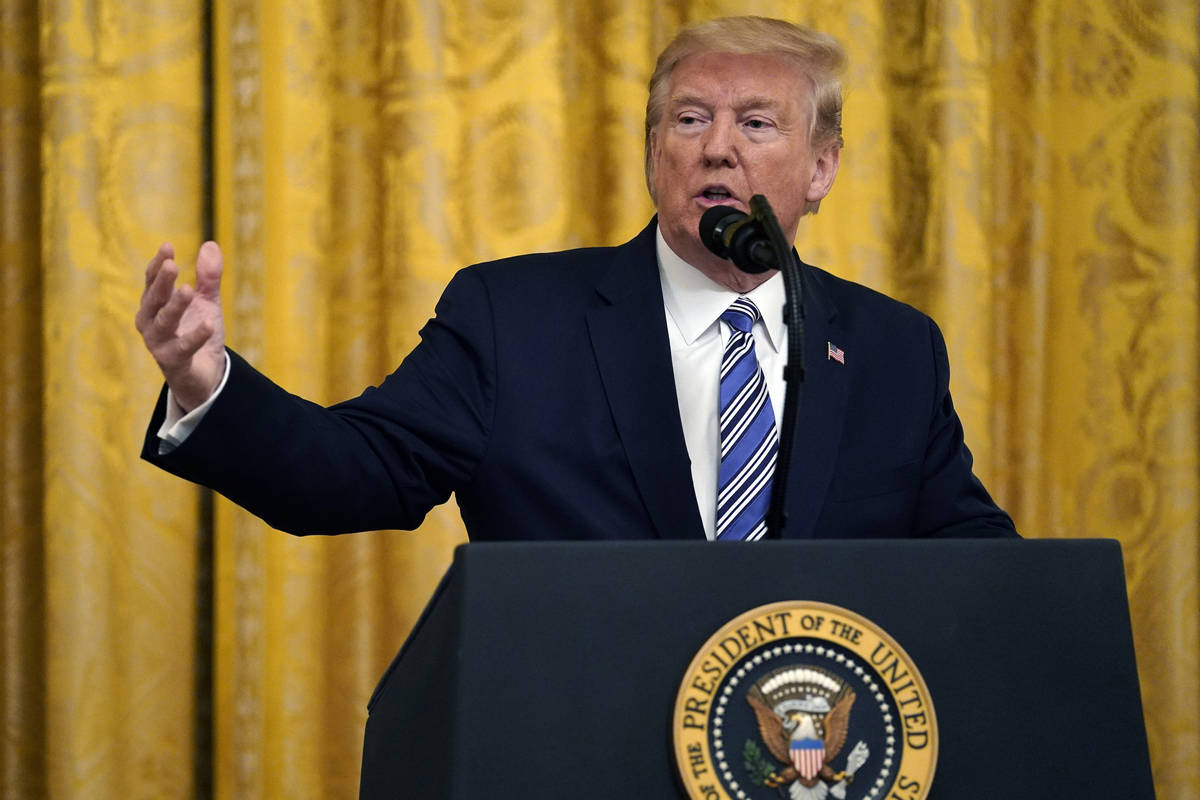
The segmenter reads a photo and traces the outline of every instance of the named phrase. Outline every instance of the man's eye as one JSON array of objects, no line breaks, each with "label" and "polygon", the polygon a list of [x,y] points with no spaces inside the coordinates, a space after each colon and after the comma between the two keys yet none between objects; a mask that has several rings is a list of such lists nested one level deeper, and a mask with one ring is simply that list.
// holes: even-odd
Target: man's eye
[{"label": "man's eye", "polygon": [[700,121],[698,117],[691,115],[684,115],[679,118],[679,123],[682,125],[689,125],[699,123]]},{"label": "man's eye", "polygon": [[758,119],[751,119],[746,122],[747,127],[754,129],[765,129],[771,126],[769,124],[766,120]]}]

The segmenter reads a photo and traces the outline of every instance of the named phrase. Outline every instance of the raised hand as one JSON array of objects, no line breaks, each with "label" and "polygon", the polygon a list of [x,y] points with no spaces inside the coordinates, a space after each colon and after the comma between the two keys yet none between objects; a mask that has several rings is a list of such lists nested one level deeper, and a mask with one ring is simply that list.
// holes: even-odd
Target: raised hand
[{"label": "raised hand", "polygon": [[135,324],[148,350],[156,361],[176,400],[184,411],[189,411],[206,401],[223,379],[225,365],[223,316],[220,302],[221,252],[215,242],[206,242],[199,250],[196,265],[196,284],[194,289],[186,284],[175,287],[179,269],[174,259],[174,248],[169,244],[163,244],[146,268],[145,287],[135,319]]}]

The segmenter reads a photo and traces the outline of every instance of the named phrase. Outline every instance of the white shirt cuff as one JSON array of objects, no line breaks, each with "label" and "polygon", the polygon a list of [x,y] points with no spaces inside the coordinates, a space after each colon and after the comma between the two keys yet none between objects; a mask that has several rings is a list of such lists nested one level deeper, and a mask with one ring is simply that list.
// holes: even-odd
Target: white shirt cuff
[{"label": "white shirt cuff", "polygon": [[170,452],[183,443],[200,423],[213,403],[223,390],[229,377],[231,362],[228,352],[226,352],[224,373],[218,386],[205,402],[185,414],[168,387],[165,418],[157,433],[159,440],[158,453],[162,455]]}]

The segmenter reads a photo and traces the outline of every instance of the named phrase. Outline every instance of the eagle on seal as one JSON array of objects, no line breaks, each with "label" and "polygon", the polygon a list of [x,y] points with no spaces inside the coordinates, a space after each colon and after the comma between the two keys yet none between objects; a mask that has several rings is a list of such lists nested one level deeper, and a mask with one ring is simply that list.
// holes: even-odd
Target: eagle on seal
[{"label": "eagle on seal", "polygon": [[782,786],[797,780],[807,788],[813,788],[821,779],[830,784],[849,779],[847,773],[834,771],[828,764],[843,748],[849,728],[850,711],[856,696],[852,689],[843,686],[831,708],[822,716],[794,708],[787,709],[780,713],[768,705],[760,691],[754,690],[747,694],[747,699],[755,713],[761,738],[773,756],[787,767],[768,781],[768,786]]}]

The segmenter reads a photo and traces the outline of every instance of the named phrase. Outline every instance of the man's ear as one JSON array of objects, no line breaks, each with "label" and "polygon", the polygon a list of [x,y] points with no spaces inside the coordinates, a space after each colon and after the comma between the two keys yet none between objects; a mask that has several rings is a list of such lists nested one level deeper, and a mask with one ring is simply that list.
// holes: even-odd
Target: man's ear
[{"label": "man's ear", "polygon": [[806,201],[811,203],[820,201],[828,194],[831,189],[840,164],[840,147],[835,144],[828,147],[816,156],[813,176],[805,196]]}]

